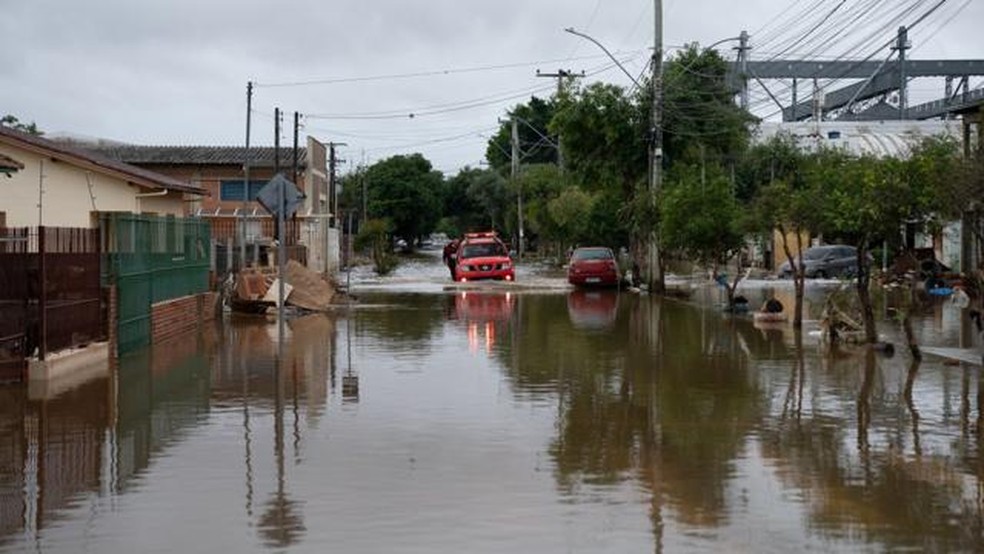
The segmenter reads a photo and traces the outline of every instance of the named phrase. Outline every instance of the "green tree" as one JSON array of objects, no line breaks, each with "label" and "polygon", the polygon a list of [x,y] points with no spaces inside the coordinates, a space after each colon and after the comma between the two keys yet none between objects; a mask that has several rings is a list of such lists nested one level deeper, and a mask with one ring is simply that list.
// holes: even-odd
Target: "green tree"
[{"label": "green tree", "polygon": [[454,176],[444,181],[442,196],[442,216],[437,229],[450,237],[459,236],[466,231],[476,229],[488,225],[488,220],[481,205],[468,194],[469,189],[474,181],[487,172],[487,170],[477,168],[465,167]]},{"label": "green tree", "polygon": [[486,159],[491,167],[504,176],[510,173],[512,153],[512,118],[518,118],[517,128],[520,148],[523,157],[522,164],[556,164],[558,159],[556,146],[558,138],[549,132],[548,126],[555,112],[555,100],[544,100],[533,96],[528,103],[515,106],[501,122],[498,131],[489,141],[486,151]]},{"label": "green tree", "polygon": [[433,231],[441,215],[441,201],[440,193],[443,186],[443,177],[440,172],[433,170],[431,163],[419,154],[399,155],[378,162],[367,169],[366,177],[368,181],[367,190],[369,212],[374,218],[390,220],[392,228],[392,235],[405,241],[411,247],[420,239]]},{"label": "green tree", "polygon": [[[727,265],[740,251],[744,244],[745,226],[743,211],[734,197],[729,180],[716,165],[709,174],[699,166],[678,167],[668,179],[662,201],[661,240],[664,247],[684,254],[702,266],[712,268],[715,278],[719,275],[720,268]],[[731,286],[727,287],[729,306],[733,304],[735,290],[741,277],[736,273]]]},{"label": "green tree", "polygon": [[715,50],[702,48],[697,44],[689,44],[664,65],[663,136],[664,164],[670,167],[679,162],[732,165],[749,144],[749,125],[756,120],[735,104],[733,91],[726,79],[730,64]]},{"label": "green tree", "polygon": [[589,218],[595,203],[594,196],[576,187],[571,187],[566,189],[558,196],[548,202],[547,209],[558,235],[554,238],[559,241],[565,241],[569,243],[593,242],[593,238],[590,233]]},{"label": "green tree", "polygon": [[396,259],[391,250],[391,224],[387,220],[379,219],[370,219],[361,226],[355,240],[355,247],[360,250],[370,250],[375,269],[378,275],[385,275],[391,272],[397,265]]},{"label": "green tree", "polygon": [[8,114],[0,118],[0,126],[7,127],[22,132],[37,136],[43,135],[43,133],[37,126],[35,122],[25,123],[21,122],[18,117]]},{"label": "green tree", "polygon": [[474,173],[471,177],[466,193],[471,203],[479,208],[480,216],[475,219],[476,227],[470,230],[489,230],[506,229],[506,218],[511,206],[511,197],[506,179],[502,177],[499,173],[492,170],[485,170]]},{"label": "green tree", "polygon": [[596,197],[590,217],[595,234],[590,242],[607,242],[611,247],[619,246],[608,241],[627,241],[637,257],[641,255],[643,245],[657,225],[656,211],[652,210],[647,186],[648,164],[648,146],[647,137],[649,110],[641,95],[634,95],[615,85],[595,83],[581,89],[566,91],[559,99],[556,114],[550,125],[550,130],[562,137],[565,157],[565,187],[576,186]]},{"label": "green tree", "polygon": [[832,232],[851,239],[857,249],[858,273],[856,287],[864,324],[865,340],[872,343],[878,340],[870,291],[870,268],[869,253],[872,245],[898,236],[900,230],[906,223],[919,222],[929,225],[940,215],[939,205],[940,175],[931,170],[928,161],[932,156],[918,150],[907,160],[895,158],[878,159],[871,156],[853,157],[841,154],[820,153],[834,159],[817,164],[811,176],[816,186],[824,188],[827,202],[824,218]]},{"label": "green tree", "polygon": [[760,234],[766,235],[770,241],[774,233],[778,232],[780,246],[793,272],[795,302],[793,309],[793,327],[799,330],[802,326],[805,285],[805,268],[802,257],[807,245],[803,243],[803,236],[814,233],[821,225],[821,211],[816,208],[823,203],[817,186],[809,187],[802,177],[806,157],[792,137],[779,135],[764,143],[752,147],[742,161],[740,168],[739,189],[749,196],[755,195],[750,205],[752,224]]}]

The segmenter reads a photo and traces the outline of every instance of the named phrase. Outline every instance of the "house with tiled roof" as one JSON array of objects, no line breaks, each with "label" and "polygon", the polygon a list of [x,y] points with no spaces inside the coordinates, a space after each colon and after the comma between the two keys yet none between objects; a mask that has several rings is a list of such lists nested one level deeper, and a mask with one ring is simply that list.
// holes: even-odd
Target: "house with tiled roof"
[{"label": "house with tiled roof", "polygon": [[[308,136],[305,145],[294,152],[292,148],[251,147],[248,151],[242,146],[166,146],[115,144],[80,145],[99,155],[194,184],[207,192],[200,202],[187,204],[186,214],[208,219],[211,223],[213,241],[220,245],[218,273],[222,273],[222,252],[237,252],[246,241],[247,266],[262,256],[261,252],[271,244],[273,233],[273,220],[256,200],[257,192],[279,172],[295,183],[303,198],[303,203],[287,228],[287,244],[306,248],[297,259],[316,271],[331,273],[338,268],[340,238],[337,220],[333,216],[335,194],[330,185],[328,171],[328,146]],[[228,268],[240,267],[240,263],[230,254]],[[246,181],[245,166],[249,161],[249,182]]]},{"label": "house with tiled roof", "polygon": [[189,181],[161,174],[66,144],[0,126],[0,168],[9,178],[0,179],[0,220],[13,227],[37,226],[92,227],[97,225],[99,212],[130,212],[181,216],[186,212],[186,204],[199,200],[207,192]]}]

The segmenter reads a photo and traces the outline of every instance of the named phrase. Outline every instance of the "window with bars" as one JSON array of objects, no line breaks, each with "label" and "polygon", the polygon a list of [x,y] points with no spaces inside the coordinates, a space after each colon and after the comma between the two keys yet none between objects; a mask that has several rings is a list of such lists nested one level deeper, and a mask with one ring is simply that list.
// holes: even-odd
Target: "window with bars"
[{"label": "window with bars", "polygon": [[[243,201],[246,184],[245,180],[224,180],[220,182],[220,201]],[[249,185],[248,201],[255,201],[258,192],[266,183],[266,181],[254,180],[250,180]]]}]

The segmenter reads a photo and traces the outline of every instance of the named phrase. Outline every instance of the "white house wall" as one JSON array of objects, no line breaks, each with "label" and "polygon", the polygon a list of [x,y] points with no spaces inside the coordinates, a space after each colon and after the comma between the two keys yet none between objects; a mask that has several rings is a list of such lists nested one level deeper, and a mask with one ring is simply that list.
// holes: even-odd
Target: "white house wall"
[{"label": "white house wall", "polygon": [[[172,193],[167,196],[139,198],[138,194],[152,191],[134,186],[121,179],[4,144],[0,144],[0,152],[22,163],[26,167],[8,177],[0,177],[0,211],[6,212],[6,225],[14,227],[44,225],[52,226],[89,227],[94,223],[91,214],[96,211],[150,212],[179,215],[184,212],[181,193]],[[43,180],[40,175],[43,161]]]}]

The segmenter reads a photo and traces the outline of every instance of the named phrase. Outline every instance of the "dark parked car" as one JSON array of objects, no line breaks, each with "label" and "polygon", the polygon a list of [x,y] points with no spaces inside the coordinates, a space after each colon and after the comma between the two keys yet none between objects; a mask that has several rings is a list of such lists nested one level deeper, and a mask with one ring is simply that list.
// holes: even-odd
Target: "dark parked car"
[{"label": "dark parked car", "polygon": [[[825,245],[809,248],[803,252],[803,260],[806,278],[813,278],[854,277],[858,274],[857,261],[857,252],[855,247],[846,245]],[[780,266],[778,273],[781,278],[791,278],[793,273],[792,268],[788,261]]]}]

